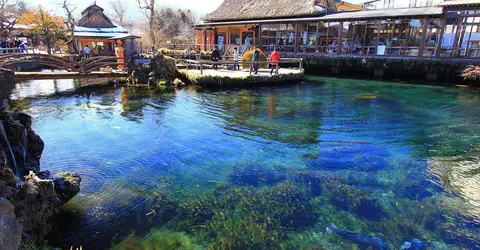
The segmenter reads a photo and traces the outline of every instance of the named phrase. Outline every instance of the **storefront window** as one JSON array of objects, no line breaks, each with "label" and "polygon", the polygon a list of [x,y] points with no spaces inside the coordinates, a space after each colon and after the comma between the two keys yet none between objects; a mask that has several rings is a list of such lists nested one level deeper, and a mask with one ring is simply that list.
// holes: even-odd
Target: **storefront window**
[{"label": "storefront window", "polygon": [[444,32],[441,43],[439,54],[439,56],[444,57],[449,57],[453,55],[453,49],[455,41],[455,37],[457,32],[457,20],[454,18],[448,18],[446,21],[444,28]]},{"label": "storefront window", "polygon": [[262,42],[261,42],[263,50],[268,53],[272,51],[275,47],[281,52],[294,52],[295,36],[295,30],[293,24],[269,24],[267,25],[262,25]]},{"label": "storefront window", "polygon": [[241,45],[242,42],[240,36],[240,31],[232,31],[234,30],[230,31],[230,44],[233,45]]},{"label": "storefront window", "polygon": [[350,50],[351,54],[363,54],[364,52],[364,47],[366,31],[367,27],[366,25],[367,21],[355,21],[357,22],[352,22],[352,23],[349,28],[349,39],[348,41],[351,47]]},{"label": "storefront window", "polygon": [[439,19],[429,19],[425,37],[424,48],[422,57],[431,57],[435,56],[436,53],[436,49],[438,42],[440,34],[441,26],[441,20]]},{"label": "storefront window", "polygon": [[371,20],[370,20],[366,22],[366,34],[365,36],[363,49],[362,53],[366,55],[376,55],[377,53],[377,45],[379,30],[378,32],[379,25],[379,21]]}]

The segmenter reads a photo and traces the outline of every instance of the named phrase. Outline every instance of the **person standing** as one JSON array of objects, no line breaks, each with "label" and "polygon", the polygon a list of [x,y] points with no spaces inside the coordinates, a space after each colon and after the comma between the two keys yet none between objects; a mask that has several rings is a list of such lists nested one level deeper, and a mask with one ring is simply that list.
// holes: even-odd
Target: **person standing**
[{"label": "person standing", "polygon": [[277,49],[278,48],[274,48],[274,50],[269,59],[272,65],[272,68],[270,73],[272,76],[274,69],[275,71],[278,76],[278,66],[279,62],[281,59],[280,54]]},{"label": "person standing", "polygon": [[86,45],[84,49],[84,54],[86,59],[88,59],[90,55],[90,49],[88,45]]},{"label": "person standing", "polygon": [[216,70],[218,69],[218,64],[216,63],[220,58],[220,54],[216,46],[212,51],[211,59],[213,63],[213,69]]},{"label": "person standing", "polygon": [[256,45],[252,58],[254,73],[254,74],[258,74],[259,65],[260,55],[259,47],[257,46]]},{"label": "person standing", "polygon": [[184,58],[189,60],[190,58],[191,60],[191,51],[189,47],[186,47],[185,51],[184,52]]},{"label": "person standing", "polygon": [[234,70],[240,70],[240,67],[238,63],[239,63],[240,57],[239,52],[237,47],[234,47],[233,60],[234,58]]},{"label": "person standing", "polygon": [[27,53],[27,49],[26,48],[25,43],[22,42],[19,46],[20,52],[21,53]]}]

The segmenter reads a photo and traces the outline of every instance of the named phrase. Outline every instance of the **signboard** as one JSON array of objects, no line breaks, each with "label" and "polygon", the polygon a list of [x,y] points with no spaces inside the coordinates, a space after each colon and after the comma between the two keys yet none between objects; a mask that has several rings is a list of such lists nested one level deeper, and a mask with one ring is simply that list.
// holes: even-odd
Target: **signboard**
[{"label": "signboard", "polygon": [[139,59],[134,59],[134,64],[138,65],[141,64],[149,64],[151,63],[151,59],[147,59],[141,58]]}]

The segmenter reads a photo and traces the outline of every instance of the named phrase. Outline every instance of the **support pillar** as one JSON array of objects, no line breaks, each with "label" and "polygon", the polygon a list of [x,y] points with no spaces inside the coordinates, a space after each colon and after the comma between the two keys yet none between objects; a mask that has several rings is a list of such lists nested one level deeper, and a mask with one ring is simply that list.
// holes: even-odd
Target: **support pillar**
[{"label": "support pillar", "polygon": [[336,53],[337,55],[341,55],[342,45],[343,28],[343,21],[339,22],[339,24],[338,33]]},{"label": "support pillar", "polygon": [[295,29],[294,44],[294,54],[296,55],[298,52],[298,47],[299,43],[298,45],[299,35],[299,30],[298,23],[295,23]]},{"label": "support pillar", "polygon": [[443,41],[444,31],[445,33],[446,19],[447,19],[445,15],[445,10],[444,13],[442,15],[442,24],[441,26],[442,28],[440,32],[439,41],[438,39],[435,51],[435,56],[438,57],[440,56],[441,50],[441,46]]},{"label": "support pillar", "polygon": [[419,48],[418,55],[416,56],[421,57],[423,57],[423,55],[425,47],[425,42],[427,33],[428,25],[428,19],[426,18],[423,20],[422,33]]}]

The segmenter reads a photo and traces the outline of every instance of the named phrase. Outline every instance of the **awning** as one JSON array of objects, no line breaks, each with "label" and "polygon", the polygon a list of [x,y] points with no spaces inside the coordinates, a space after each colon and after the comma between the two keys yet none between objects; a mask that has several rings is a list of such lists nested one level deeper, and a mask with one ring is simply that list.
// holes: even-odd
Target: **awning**
[{"label": "awning", "polygon": [[134,39],[138,39],[142,37],[134,35],[128,34],[124,34],[126,35],[122,35],[110,38],[107,40],[119,40]]}]

